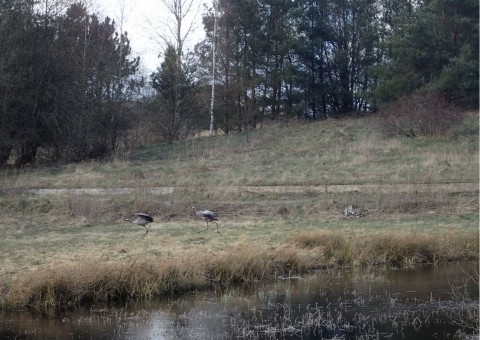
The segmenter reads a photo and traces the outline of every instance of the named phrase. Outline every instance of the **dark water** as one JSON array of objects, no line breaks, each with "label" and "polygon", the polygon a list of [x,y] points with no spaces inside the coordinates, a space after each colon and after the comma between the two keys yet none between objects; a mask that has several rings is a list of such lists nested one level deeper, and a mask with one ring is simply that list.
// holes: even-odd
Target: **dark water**
[{"label": "dark water", "polygon": [[[78,310],[58,318],[45,318],[27,313],[0,313],[0,339],[243,339],[445,339],[464,338],[454,320],[464,320],[473,311],[478,319],[478,263],[468,263],[398,270],[371,269],[367,270],[343,269],[322,271],[310,276],[280,280],[273,283],[256,284],[248,289],[239,289],[220,292],[202,292],[179,299],[119,308],[104,308],[94,307],[87,310]],[[477,335],[469,338],[479,339]]]}]

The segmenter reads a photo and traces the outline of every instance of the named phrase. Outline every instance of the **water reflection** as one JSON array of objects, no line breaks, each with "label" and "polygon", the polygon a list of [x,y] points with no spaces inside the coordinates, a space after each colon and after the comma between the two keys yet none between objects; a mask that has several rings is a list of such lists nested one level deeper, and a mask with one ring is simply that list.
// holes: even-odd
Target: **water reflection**
[{"label": "water reflection", "polygon": [[[213,292],[202,292],[179,299],[118,308],[79,310],[56,319],[47,319],[26,313],[0,313],[0,339],[217,339],[246,338],[277,339],[359,338],[372,339],[453,339],[457,328],[450,319],[445,319],[445,311],[459,314],[460,307],[458,303],[452,300],[452,286],[461,287],[469,276],[478,277],[478,263],[469,263],[401,270],[376,270],[339,269],[319,272],[311,276],[281,280],[273,283],[258,283],[248,289],[241,289]],[[478,313],[478,281],[470,281],[463,293],[468,292]]]}]

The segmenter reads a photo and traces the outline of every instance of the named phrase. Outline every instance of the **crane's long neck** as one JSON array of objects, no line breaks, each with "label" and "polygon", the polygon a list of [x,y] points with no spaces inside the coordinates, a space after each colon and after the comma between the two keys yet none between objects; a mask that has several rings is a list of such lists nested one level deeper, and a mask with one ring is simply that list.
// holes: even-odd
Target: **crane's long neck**
[{"label": "crane's long neck", "polygon": [[129,219],[125,218],[125,221],[127,221],[131,223],[135,223]]}]

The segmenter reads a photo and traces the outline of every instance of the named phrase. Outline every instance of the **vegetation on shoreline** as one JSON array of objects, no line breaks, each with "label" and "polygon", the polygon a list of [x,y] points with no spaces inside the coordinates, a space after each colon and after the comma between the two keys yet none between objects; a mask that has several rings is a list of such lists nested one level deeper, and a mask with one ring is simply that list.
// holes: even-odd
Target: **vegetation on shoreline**
[{"label": "vegetation on shoreline", "polygon": [[89,304],[136,300],[146,301],[163,296],[171,296],[192,291],[212,288],[218,285],[227,288],[260,280],[305,273],[309,271],[338,265],[351,266],[369,266],[373,265],[396,266],[410,266],[426,263],[435,263],[447,261],[465,261],[478,259],[478,241],[473,231],[464,233],[452,232],[435,234],[405,233],[389,233],[383,232],[346,234],[323,230],[293,234],[289,241],[270,250],[262,244],[248,243],[241,243],[221,252],[208,254],[195,250],[190,251],[180,257],[137,257],[132,261],[125,261],[121,263],[99,263],[92,260],[73,265],[59,264],[43,270],[31,272],[12,282],[7,292],[2,297],[2,308],[7,309],[27,308],[32,311],[49,314],[82,305]]},{"label": "vegetation on shoreline", "polygon": [[[221,286],[228,287],[281,276],[306,273],[310,270],[335,266],[410,266],[423,263],[478,260],[478,133],[459,131],[455,136],[424,138],[384,138],[373,129],[373,117],[357,120],[332,120],[310,124],[284,123],[249,132],[160,145],[139,150],[131,159],[105,163],[89,163],[2,173],[0,184],[5,190],[0,197],[2,217],[0,248],[0,275],[0,309],[28,309],[44,313],[50,313],[85,304],[134,299],[141,300]],[[354,191],[320,193],[308,190],[308,186],[335,183],[350,185],[373,184],[451,183],[473,183],[473,190],[408,192],[384,191],[380,192]],[[139,189],[123,193],[99,194],[67,192],[44,196],[14,191],[33,187],[42,188],[72,188]],[[220,234],[209,228],[192,213],[191,205],[218,211]],[[152,214],[155,220],[147,236],[142,228],[124,223],[123,218],[139,211]],[[304,186],[305,190],[252,191],[241,189],[246,185]],[[367,213],[360,218],[345,218],[342,210],[348,203],[364,208]],[[144,190],[156,186],[170,186],[176,189],[169,193],[157,193]],[[218,189],[237,186],[237,191]]]}]

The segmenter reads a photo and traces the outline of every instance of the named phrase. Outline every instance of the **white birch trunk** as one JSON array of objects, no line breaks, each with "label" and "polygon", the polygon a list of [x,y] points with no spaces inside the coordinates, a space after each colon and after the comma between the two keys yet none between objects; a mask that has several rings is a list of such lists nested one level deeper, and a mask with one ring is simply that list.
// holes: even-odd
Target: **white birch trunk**
[{"label": "white birch trunk", "polygon": [[214,125],[214,110],[215,88],[215,82],[216,60],[216,43],[217,21],[217,4],[215,0],[214,2],[214,30],[212,48],[212,91],[211,95],[210,116],[210,126],[209,135],[213,135]]}]

